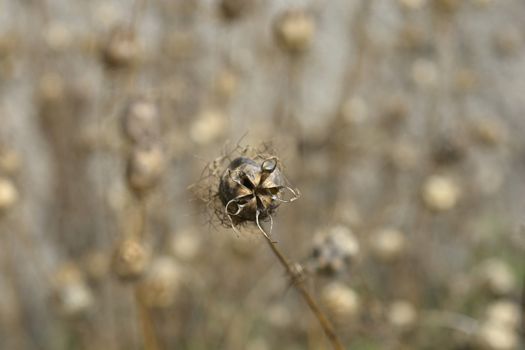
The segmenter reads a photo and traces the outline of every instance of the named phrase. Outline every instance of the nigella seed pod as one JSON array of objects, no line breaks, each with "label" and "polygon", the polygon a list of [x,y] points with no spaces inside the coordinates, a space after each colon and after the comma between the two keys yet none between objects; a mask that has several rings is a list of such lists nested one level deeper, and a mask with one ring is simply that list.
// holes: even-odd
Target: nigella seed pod
[{"label": "nigella seed pod", "polygon": [[[224,208],[224,216],[228,219],[231,224],[232,228],[236,229],[236,225],[246,222],[255,222],[261,231],[268,237],[266,233],[262,228],[260,222],[264,220],[270,220],[272,223],[272,215],[282,202],[290,202],[298,198],[298,193],[287,185],[284,176],[279,168],[279,164],[276,157],[272,157],[265,159],[260,163],[255,160],[247,157],[239,157],[230,162],[220,179],[218,195]],[[293,196],[289,199],[284,199],[284,193],[287,189]]]}]

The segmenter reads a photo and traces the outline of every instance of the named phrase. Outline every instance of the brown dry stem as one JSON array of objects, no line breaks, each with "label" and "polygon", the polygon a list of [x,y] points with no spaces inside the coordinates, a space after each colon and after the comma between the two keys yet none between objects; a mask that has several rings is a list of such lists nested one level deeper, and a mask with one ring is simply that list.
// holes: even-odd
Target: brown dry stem
[{"label": "brown dry stem", "polygon": [[303,281],[297,276],[298,274],[286,258],[277,247],[275,243],[265,235],[263,235],[265,238],[272,251],[281,263],[292,280],[295,288],[303,298],[308,305],[313,314],[315,315],[329,340],[332,346],[336,350],[345,350],[339,338],[335,332],[333,325],[319,307],[310,293],[305,286]]}]

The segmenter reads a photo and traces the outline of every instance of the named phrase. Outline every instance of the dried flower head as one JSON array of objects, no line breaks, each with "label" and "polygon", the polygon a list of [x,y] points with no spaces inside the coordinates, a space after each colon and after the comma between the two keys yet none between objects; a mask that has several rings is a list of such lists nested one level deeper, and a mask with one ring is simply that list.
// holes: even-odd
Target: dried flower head
[{"label": "dried flower head", "polygon": [[127,239],[118,243],[114,252],[112,259],[112,270],[120,279],[126,281],[135,280],[141,277],[149,264],[150,258],[150,252],[144,245],[137,240],[133,239]]},{"label": "dried flower head", "polygon": [[220,223],[237,231],[238,226],[251,222],[256,224],[260,231],[270,237],[260,224],[264,221],[270,221],[270,233],[274,222],[272,216],[281,203],[287,203],[296,200],[299,196],[298,190],[291,188],[281,169],[281,163],[277,157],[266,153],[258,153],[254,155],[247,155],[251,152],[250,148],[245,148],[239,156],[233,159],[229,155],[215,159],[205,170],[209,173],[196,186],[197,194],[214,212]]},{"label": "dried flower head", "polygon": [[359,244],[356,238],[348,227],[340,225],[330,228],[327,232],[320,232],[314,236],[314,243],[311,258],[315,270],[320,273],[330,275],[342,271],[352,260],[356,258],[359,253]]},{"label": "dried flower head", "polygon": [[[246,157],[239,157],[231,161],[221,177],[219,185],[219,197],[224,207],[225,214],[234,228],[238,224],[245,222],[255,222],[261,231],[265,232],[261,227],[260,222],[267,219],[272,220],[272,215],[281,203],[295,200],[298,194],[292,189],[286,185],[286,181],[279,168],[279,163],[277,157],[270,157],[259,162],[253,159]],[[292,199],[288,200],[283,198],[282,193],[286,188],[293,193]]]}]

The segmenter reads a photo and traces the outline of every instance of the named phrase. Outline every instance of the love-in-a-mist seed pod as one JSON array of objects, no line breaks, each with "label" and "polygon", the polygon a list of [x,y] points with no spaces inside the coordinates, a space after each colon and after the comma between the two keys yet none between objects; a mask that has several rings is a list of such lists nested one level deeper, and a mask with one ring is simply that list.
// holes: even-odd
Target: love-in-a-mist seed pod
[{"label": "love-in-a-mist seed pod", "polygon": [[[272,216],[281,203],[294,201],[299,195],[297,191],[288,186],[286,180],[279,167],[279,163],[277,157],[270,157],[258,162],[254,159],[246,157],[237,157],[230,163],[220,178],[218,195],[224,207],[224,216],[228,219],[234,229],[239,224],[246,222],[254,222],[264,234],[268,236],[261,226],[261,221],[266,220],[272,221]],[[284,196],[286,191],[291,192],[291,197],[286,200]]]}]

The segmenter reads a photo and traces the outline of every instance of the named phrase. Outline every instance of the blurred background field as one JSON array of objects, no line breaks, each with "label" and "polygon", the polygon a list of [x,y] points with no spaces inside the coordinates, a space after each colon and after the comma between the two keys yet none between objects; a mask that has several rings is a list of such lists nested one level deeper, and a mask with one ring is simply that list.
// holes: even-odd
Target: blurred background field
[{"label": "blurred background field", "polygon": [[271,144],[282,163],[287,179],[303,193],[298,201],[278,208],[272,234],[281,249],[304,270],[305,283],[333,322],[347,349],[481,349],[508,350],[525,348],[525,2],[521,0],[120,0],[102,1],[58,0],[0,0],[0,349],[203,349],[259,350],[330,349],[325,336],[262,239],[249,224],[238,235],[230,228],[211,225],[209,212],[190,190],[209,163],[236,147]]}]

